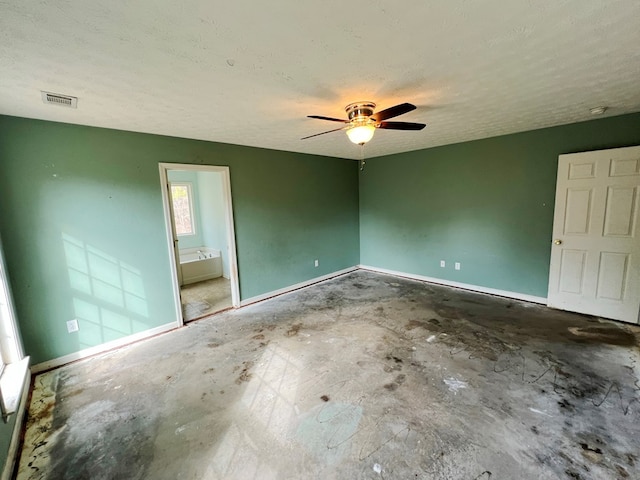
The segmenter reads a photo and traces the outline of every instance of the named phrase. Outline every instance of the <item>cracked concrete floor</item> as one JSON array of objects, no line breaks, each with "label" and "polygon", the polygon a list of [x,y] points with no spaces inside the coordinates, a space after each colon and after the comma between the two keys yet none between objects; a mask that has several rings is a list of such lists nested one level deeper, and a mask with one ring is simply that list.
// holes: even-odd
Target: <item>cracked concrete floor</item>
[{"label": "cracked concrete floor", "polygon": [[446,479],[490,480],[513,479],[605,479],[640,478],[640,387],[639,328],[510,300],[362,271],[358,271],[293,293],[200,321],[173,332],[103,355],[36,376],[18,479]]}]

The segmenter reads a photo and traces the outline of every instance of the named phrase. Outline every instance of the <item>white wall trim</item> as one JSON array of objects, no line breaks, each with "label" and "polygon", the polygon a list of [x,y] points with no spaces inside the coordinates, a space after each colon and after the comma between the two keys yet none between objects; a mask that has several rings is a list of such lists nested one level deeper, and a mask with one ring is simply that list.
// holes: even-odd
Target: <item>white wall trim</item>
[{"label": "white wall trim", "polygon": [[458,282],[441,279],[414,274],[379,268],[365,265],[358,265],[360,269],[412,279],[447,286],[488,294],[503,297],[509,298],[546,305],[548,300],[544,297],[535,296],[521,293],[496,289]]},{"label": "white wall trim", "polygon": [[[79,360],[99,354],[143,340],[181,327],[173,322],[105,343],[34,365],[30,368],[32,375],[45,371]],[[270,292],[244,300],[240,304],[241,307],[287,293],[343,275],[358,270],[358,266],[353,266],[348,268],[315,278],[274,291]]]},{"label": "white wall trim", "polygon": [[243,300],[241,301],[240,306],[243,307],[251,304],[269,299],[273,297],[285,294],[334,278],[358,270],[359,266],[354,266],[342,270],[336,271],[332,273],[318,277],[296,284]]},{"label": "white wall trim", "polygon": [[163,325],[115,340],[85,349],[44,362],[32,366],[30,371],[34,374],[55,368],[75,361],[106,352],[110,350],[128,345],[178,328],[175,322]]},{"label": "white wall trim", "polygon": [[17,456],[21,440],[21,433],[26,414],[27,406],[27,402],[29,394],[31,382],[31,374],[27,368],[25,375],[20,399],[17,411],[15,412],[16,418],[12,434],[6,461],[0,476],[0,480],[11,480],[16,463],[18,460]]},{"label": "white wall trim", "polygon": [[168,187],[168,170],[177,170],[201,172],[216,172],[221,174],[222,178],[223,195],[225,206],[225,219],[227,230],[227,240],[229,263],[229,271],[232,302],[233,308],[241,305],[240,299],[239,278],[235,232],[230,174],[230,167],[204,164],[185,164],[160,162],[159,166],[162,197],[169,252],[171,271],[173,281],[174,299],[176,307],[177,325],[185,325],[181,306],[180,289],[178,282],[178,267],[174,245],[173,224]]},{"label": "white wall trim", "polygon": [[167,164],[159,163],[159,171],[161,186],[163,209],[165,220],[165,228],[167,239],[167,243],[170,260],[170,267],[172,279],[172,286],[176,319],[176,326],[180,326],[184,325],[179,285],[178,284],[178,267],[179,261],[176,257],[178,254],[176,250],[173,232],[173,220],[171,212],[168,175],[167,173],[168,169]]},{"label": "white wall trim", "polygon": [[[363,265],[357,265],[276,290],[240,301],[240,308],[248,305],[282,295],[356,271],[360,269],[385,274],[478,292],[508,298],[546,305],[547,299],[543,297],[479,286],[403,272]],[[64,365],[68,363],[89,357],[176,329],[178,326],[173,322],[93,347],[31,366],[31,372],[34,374]]]}]

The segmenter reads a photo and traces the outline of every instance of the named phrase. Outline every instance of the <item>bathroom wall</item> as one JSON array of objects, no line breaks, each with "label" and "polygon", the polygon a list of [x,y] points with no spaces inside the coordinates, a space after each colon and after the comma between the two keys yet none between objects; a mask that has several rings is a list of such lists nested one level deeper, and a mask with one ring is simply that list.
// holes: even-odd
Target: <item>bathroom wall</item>
[{"label": "bathroom wall", "polygon": [[196,172],[198,185],[199,203],[201,215],[202,235],[204,245],[221,251],[223,270],[223,276],[230,279],[230,272],[228,236],[222,173],[214,172]]},{"label": "bathroom wall", "polygon": [[203,226],[201,220],[201,210],[199,202],[200,196],[197,172],[180,170],[168,170],[167,175],[169,182],[185,182],[191,184],[192,196],[192,208],[194,217],[195,235],[182,235],[178,236],[178,244],[180,249],[194,248],[204,245],[203,230]]},{"label": "bathroom wall", "polygon": [[225,205],[222,178],[222,174],[218,172],[195,171],[189,170],[168,170],[167,175],[170,182],[187,182],[191,184],[192,192],[192,202],[194,215],[195,235],[182,235],[178,237],[179,243],[179,248],[183,249],[204,246],[220,250],[223,264],[223,276],[228,279],[230,275]]}]

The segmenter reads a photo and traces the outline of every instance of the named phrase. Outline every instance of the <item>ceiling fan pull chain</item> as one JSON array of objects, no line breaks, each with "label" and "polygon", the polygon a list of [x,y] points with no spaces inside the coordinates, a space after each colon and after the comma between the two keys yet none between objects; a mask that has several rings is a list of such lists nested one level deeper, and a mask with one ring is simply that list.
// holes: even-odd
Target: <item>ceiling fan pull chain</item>
[{"label": "ceiling fan pull chain", "polygon": [[360,158],[361,156],[360,163],[360,171],[363,171],[366,164],[364,157],[364,150],[365,144],[363,143],[361,144],[360,145]]}]

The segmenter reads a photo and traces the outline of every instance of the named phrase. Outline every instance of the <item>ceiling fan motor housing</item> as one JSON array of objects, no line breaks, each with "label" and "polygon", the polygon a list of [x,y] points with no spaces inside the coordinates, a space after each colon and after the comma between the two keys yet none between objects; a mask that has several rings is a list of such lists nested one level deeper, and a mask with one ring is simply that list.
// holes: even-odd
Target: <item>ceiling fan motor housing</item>
[{"label": "ceiling fan motor housing", "polygon": [[360,102],[352,103],[346,106],[345,110],[350,121],[365,120],[373,114],[376,104],[372,102],[364,102]]}]

